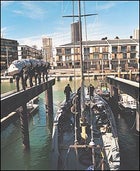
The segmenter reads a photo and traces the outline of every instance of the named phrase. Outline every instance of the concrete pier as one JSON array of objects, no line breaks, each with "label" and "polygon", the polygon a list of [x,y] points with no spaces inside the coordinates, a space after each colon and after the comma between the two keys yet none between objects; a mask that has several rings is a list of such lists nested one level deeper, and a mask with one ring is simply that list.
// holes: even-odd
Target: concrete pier
[{"label": "concrete pier", "polygon": [[45,92],[46,108],[46,110],[49,116],[53,116],[53,97],[52,86],[48,86],[48,88]]},{"label": "concrete pier", "polygon": [[23,142],[24,149],[28,150],[30,149],[29,136],[28,122],[27,109],[27,104],[30,100],[34,98],[43,92],[47,90],[48,94],[48,100],[49,112],[52,113],[53,113],[53,107],[52,109],[53,104],[52,93],[52,87],[55,83],[55,79],[51,79],[46,82],[44,82],[36,86],[29,88],[30,89],[20,91],[13,94],[8,95],[2,98],[1,101],[1,121],[4,117],[8,118],[9,114],[19,108],[21,109],[20,114],[21,132],[22,132]]},{"label": "concrete pier", "polygon": [[27,112],[27,108],[26,104],[23,104],[22,107],[22,111],[20,113],[20,121],[22,136],[24,149],[27,150],[29,150],[30,149],[29,136],[28,119]]},{"label": "concrete pier", "polygon": [[139,106],[139,83],[133,81],[120,78],[111,76],[109,76],[108,75],[107,80],[110,85],[111,91],[110,95],[111,93],[111,97],[113,95],[117,103],[118,103],[118,90],[120,90],[127,94],[131,96],[135,99],[137,103],[136,116],[136,129],[139,133],[140,130],[139,125],[139,117],[140,113]]}]

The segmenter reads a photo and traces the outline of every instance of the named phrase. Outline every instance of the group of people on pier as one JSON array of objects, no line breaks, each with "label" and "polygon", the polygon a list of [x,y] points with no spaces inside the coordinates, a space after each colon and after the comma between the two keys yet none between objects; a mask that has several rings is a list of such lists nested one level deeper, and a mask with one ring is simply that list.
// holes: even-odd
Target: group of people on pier
[{"label": "group of people on pier", "polygon": [[[66,101],[67,103],[70,98],[70,94],[72,93],[72,88],[71,90],[70,84],[67,84],[64,89],[64,93],[66,96]],[[94,89],[94,87],[91,83],[88,87],[88,93],[90,97],[90,100],[94,94],[95,87]],[[78,97],[80,97],[79,94],[80,96],[81,87],[79,87],[79,90],[78,88],[77,93]],[[79,100],[80,100],[80,99],[79,98]]]}]

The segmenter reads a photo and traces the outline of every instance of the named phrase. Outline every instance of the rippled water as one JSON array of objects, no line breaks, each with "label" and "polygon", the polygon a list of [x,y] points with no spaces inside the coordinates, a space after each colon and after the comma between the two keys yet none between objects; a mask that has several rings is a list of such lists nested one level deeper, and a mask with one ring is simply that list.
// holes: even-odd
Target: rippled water
[{"label": "rippled water", "polygon": [[20,125],[19,120],[11,124],[3,131],[2,130],[1,137],[2,142],[1,145],[1,166],[2,170],[46,170],[50,168],[49,164],[50,162],[49,155],[51,144],[51,131],[47,122],[46,113],[44,103],[44,96],[42,93],[40,96],[39,105],[39,109],[38,113],[31,118],[29,124],[30,147],[30,152],[26,154],[23,150],[22,141],[22,137],[20,129]]},{"label": "rippled water", "polygon": [[135,131],[129,127],[129,125],[126,120],[122,115],[120,118],[116,119],[117,128],[118,130],[119,142],[121,158],[121,170],[139,170],[139,137],[135,135]]},{"label": "rippled water", "polygon": [[[39,111],[35,115],[30,118],[29,125],[30,147],[29,154],[23,151],[22,141],[22,137],[21,133],[19,120],[16,121],[8,126],[5,130],[1,131],[1,170],[50,170],[51,142],[51,131],[52,131],[50,122],[46,114],[45,104],[44,97],[44,92],[39,97]],[[120,150],[121,152],[121,170],[139,170],[138,158],[138,151],[136,147],[136,142],[137,140],[132,131],[128,126],[124,117],[116,115],[116,121],[118,130]],[[73,90],[74,83],[67,80],[62,80],[56,83],[53,87],[54,110],[54,114],[62,101],[65,97],[63,92],[65,85],[69,82]],[[79,85],[79,80],[76,85],[76,89]],[[118,113],[117,111],[114,112]]]}]

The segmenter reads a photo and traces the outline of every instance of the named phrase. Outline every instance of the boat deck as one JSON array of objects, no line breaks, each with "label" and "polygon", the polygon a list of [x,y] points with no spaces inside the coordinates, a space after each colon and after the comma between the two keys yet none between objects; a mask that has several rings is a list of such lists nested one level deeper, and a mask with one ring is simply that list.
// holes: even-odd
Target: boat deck
[{"label": "boat deck", "polygon": [[[63,110],[59,110],[59,114],[55,123],[55,127],[53,136],[53,140],[55,139],[53,144],[53,148],[52,155],[58,159],[53,166],[56,170],[84,170],[95,167],[95,170],[100,170],[102,166],[107,170],[118,170],[120,163],[119,148],[118,143],[118,139],[116,135],[114,120],[112,118],[112,114],[106,103],[106,102],[101,99],[96,94],[90,103],[88,94],[85,98],[87,98],[86,105],[90,104],[90,108],[95,108],[93,113],[89,115],[89,109],[87,108],[86,114],[87,122],[85,125],[81,125],[80,127],[75,129],[75,125],[73,122],[74,116],[69,110],[65,114]],[[100,106],[101,104],[105,105],[104,111],[109,114],[106,115],[107,118],[104,121],[104,123],[100,123],[100,119],[99,114],[95,106],[96,102]],[[75,130],[77,130],[77,134],[75,134]],[[55,133],[57,128],[57,134]],[[98,124],[97,126],[97,122],[99,122]]]}]

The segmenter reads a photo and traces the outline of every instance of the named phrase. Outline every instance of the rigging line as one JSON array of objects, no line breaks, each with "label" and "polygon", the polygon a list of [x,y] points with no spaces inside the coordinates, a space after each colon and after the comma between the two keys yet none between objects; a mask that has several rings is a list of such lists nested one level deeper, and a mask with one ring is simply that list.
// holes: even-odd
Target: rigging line
[{"label": "rigging line", "polygon": [[[73,54],[74,53],[74,91],[76,91],[76,78],[75,77],[76,77],[75,64],[75,32],[73,32],[74,36],[73,46],[74,50]],[[73,1],[73,17],[75,12],[74,9],[74,0]],[[74,23],[74,16],[73,18],[73,25]]]},{"label": "rigging line", "polygon": [[[63,167],[64,170],[68,168],[68,156],[71,149],[70,146],[67,151],[66,156]],[[63,161],[63,158],[62,159]]]},{"label": "rigging line", "polygon": [[80,98],[81,102],[81,117],[84,117],[84,82],[83,67],[83,61],[82,46],[82,33],[81,18],[81,5],[80,0],[79,0],[78,4],[79,3],[78,7],[79,17],[79,36],[80,50],[80,60],[81,74],[81,100]]},{"label": "rigging line", "polygon": [[[73,32],[74,36],[73,44],[74,52],[74,90],[76,93],[76,76],[75,63],[75,32]],[[76,101],[75,99],[75,104],[76,108],[75,106],[75,111],[74,114],[75,114],[74,118],[75,116],[74,120],[75,120],[74,130],[75,134],[74,132],[75,135],[75,138],[74,143],[76,144],[78,142],[77,137],[77,128],[76,124],[77,126],[76,117],[77,119],[76,110],[77,106],[76,105]],[[74,6],[74,0],[73,1],[73,17],[75,13]],[[73,18],[73,25],[74,23],[74,16]]]},{"label": "rigging line", "polygon": [[[69,3],[64,0],[63,0],[61,4],[62,4],[62,11],[61,12],[62,15],[61,16],[63,16],[64,13],[65,13],[65,11],[67,11]],[[61,44],[63,43],[64,44],[65,41],[65,38],[64,35],[67,36],[65,35],[66,34],[66,29],[64,29],[65,27],[64,27],[64,20],[61,20],[61,24],[62,24],[63,29],[62,29],[64,33],[64,34],[62,34],[62,36],[60,37],[60,42],[62,42]],[[66,5],[63,4],[66,2]],[[66,5],[67,5],[67,6]]]},{"label": "rigging line", "polygon": [[[63,0],[62,7],[63,13],[67,12],[69,8],[70,1],[67,1]],[[65,6],[64,4],[65,2]],[[65,7],[65,8],[64,9],[64,7]],[[63,16],[63,15],[62,14],[62,16]]]},{"label": "rigging line", "polygon": [[[2,149],[4,149],[8,148],[9,145],[15,143],[20,139],[22,140],[22,135],[18,135],[20,136],[14,139],[12,140],[14,141],[11,141],[7,144],[2,147]],[[29,129],[29,133],[33,131],[35,131],[33,130],[37,128],[37,124],[36,126],[35,124],[36,127],[34,127],[31,129]],[[17,132],[19,129],[19,126],[17,126],[13,125],[16,126],[14,127],[18,129]]]},{"label": "rigging line", "polygon": [[78,161],[79,159],[77,147],[75,147],[76,159],[76,170],[78,170]]},{"label": "rigging line", "polygon": [[[86,44],[86,52],[85,50],[86,55],[85,53],[87,59],[88,61],[88,56],[87,45],[87,27],[86,14],[86,6],[85,8],[86,4],[85,6],[85,1],[83,2],[84,4],[84,16],[85,26],[85,30]],[[90,85],[89,72],[89,63],[87,60],[87,64],[88,78],[89,83]],[[90,57],[90,56],[89,55],[89,57]]]},{"label": "rigging line", "polygon": [[[85,15],[81,15],[81,17],[88,16],[98,15],[96,14],[87,14]],[[68,15],[66,16],[62,16],[65,17],[72,17],[72,15]],[[74,15],[74,17],[79,17],[79,15]]]},{"label": "rigging line", "polygon": [[74,133],[75,137],[74,142],[76,145],[78,141],[77,138],[77,114],[76,110],[77,105],[74,106],[76,106],[75,108],[75,112],[74,115],[75,113],[74,118],[75,116],[74,120],[75,119],[74,123],[74,127],[75,135]]},{"label": "rigging line", "polygon": [[136,116],[133,123],[133,124],[130,129],[132,130],[136,124]]}]

